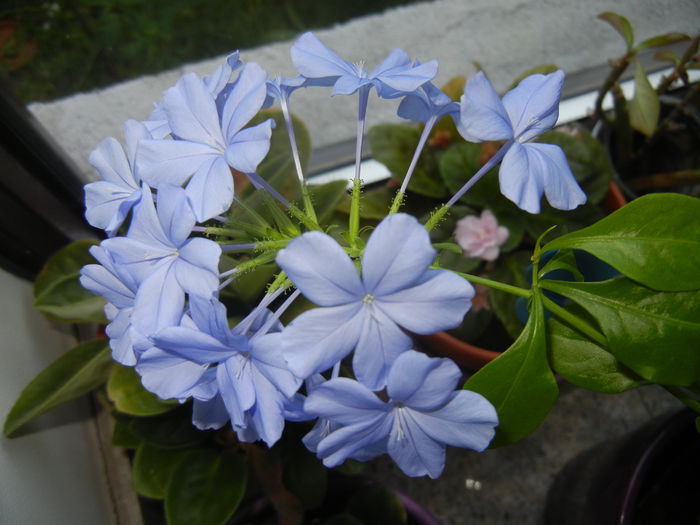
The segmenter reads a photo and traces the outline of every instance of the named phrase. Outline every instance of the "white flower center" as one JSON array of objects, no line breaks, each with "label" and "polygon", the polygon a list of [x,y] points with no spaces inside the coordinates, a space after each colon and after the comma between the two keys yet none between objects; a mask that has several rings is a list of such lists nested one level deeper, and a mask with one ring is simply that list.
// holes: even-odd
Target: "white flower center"
[{"label": "white flower center", "polygon": [[372,294],[368,293],[367,294],[366,293],[362,299],[362,302],[365,304],[370,305],[374,302],[375,298]]}]

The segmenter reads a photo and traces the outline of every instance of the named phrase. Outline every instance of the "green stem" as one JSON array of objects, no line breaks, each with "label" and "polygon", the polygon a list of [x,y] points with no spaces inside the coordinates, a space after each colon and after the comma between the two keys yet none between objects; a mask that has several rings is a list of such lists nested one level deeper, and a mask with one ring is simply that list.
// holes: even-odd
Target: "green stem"
[{"label": "green stem", "polygon": [[240,237],[242,232],[254,235],[254,236],[263,237],[269,233],[264,228],[247,223],[240,222],[236,222],[237,228],[206,227],[205,232],[208,235],[215,235],[234,239]]},{"label": "green stem", "polygon": [[288,211],[305,226],[310,230],[322,231],[321,227],[318,223],[316,219],[311,217],[305,213],[293,204],[289,207]]},{"label": "green stem", "polygon": [[[494,281],[483,277],[456,271],[450,270],[454,273],[473,283],[484,285],[490,288],[496,289],[528,299],[533,295],[531,290],[503,283],[498,281]],[[444,269],[437,266],[433,265],[430,269]]]},{"label": "green stem", "polygon": [[663,386],[666,390],[677,398],[687,406],[700,415],[700,402],[692,396],[688,394],[684,388],[676,386],[664,385]]},{"label": "green stem", "polygon": [[429,219],[425,226],[426,230],[429,232],[433,230],[442,219],[450,210],[450,206],[444,205],[434,212]]},{"label": "green stem", "polygon": [[604,97],[618,80],[627,68],[631,60],[634,56],[634,52],[630,51],[624,56],[614,62],[613,68],[605,80],[598,93],[594,106],[594,112],[593,116],[596,120],[603,116],[603,108],[602,108]]},{"label": "green stem", "polygon": [[405,193],[398,191],[393,201],[390,209],[389,214],[393,214],[397,212],[400,208],[403,202],[405,197]]},{"label": "green stem", "polygon": [[358,177],[353,180],[353,186],[351,198],[351,203],[349,221],[349,242],[352,247],[356,246],[359,233],[360,200],[361,192],[361,181]]},{"label": "green stem", "polygon": [[541,295],[544,306],[552,312],[557,317],[561,319],[588,337],[600,346],[607,347],[607,340],[605,336],[593,327],[581,319],[557,304],[542,294]]}]

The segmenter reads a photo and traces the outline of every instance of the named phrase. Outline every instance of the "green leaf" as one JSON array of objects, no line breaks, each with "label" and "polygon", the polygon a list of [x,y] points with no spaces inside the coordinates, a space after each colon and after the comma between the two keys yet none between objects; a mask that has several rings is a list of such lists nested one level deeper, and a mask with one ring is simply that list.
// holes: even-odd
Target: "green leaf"
[{"label": "green leaf", "polygon": [[327,483],[327,469],[316,457],[304,450],[296,450],[296,454],[285,456],[283,475],[284,486],[292,492],[301,502],[306,509],[312,509],[321,505],[325,499]]},{"label": "green leaf", "polygon": [[107,394],[110,400],[114,403],[117,410],[123,413],[138,416],[150,416],[160,414],[173,409],[178,404],[176,400],[163,401],[154,394],[146,390],[141,383],[140,377],[133,368],[116,364],[112,370],[107,383]]},{"label": "green leaf", "polygon": [[549,74],[559,70],[558,66],[554,64],[543,64],[531,68],[527,70],[517,77],[509,87],[506,91],[509,91],[517,86],[522,80],[531,75],[538,74]]},{"label": "green leaf", "polygon": [[608,341],[610,351],[624,364],[644,379],[662,384],[688,386],[700,380],[700,353],[697,348],[700,337],[700,291],[684,292],[660,292],[641,286],[625,278],[618,278],[607,281],[591,283],[580,283],[544,280],[539,283],[542,287],[565,296],[582,306],[595,318]]},{"label": "green leaf", "polygon": [[83,240],[74,242],[61,249],[49,258],[35,281],[34,290],[34,306],[50,319],[65,322],[106,322],[103,312],[105,301],[102,297],[97,296],[82,287],[79,282],[80,270],[85,264],[96,264],[95,259],[89,254],[88,249],[97,244],[94,240]]},{"label": "green leaf", "polygon": [[113,413],[112,416],[114,420],[114,428],[113,430],[111,444],[116,447],[121,447],[131,449],[135,449],[142,443],[142,438],[133,431],[130,424],[133,419],[123,414]]},{"label": "green leaf", "polygon": [[407,523],[407,513],[403,504],[396,494],[389,489],[381,485],[376,484],[361,488],[356,492],[348,502],[347,509],[350,514],[360,520],[360,522],[366,525],[403,525]]},{"label": "green leaf", "polygon": [[140,439],[145,440],[161,448],[179,448],[203,443],[212,437],[213,431],[203,431],[196,428],[192,422],[192,405],[188,403],[177,407],[167,413],[151,417],[134,417],[129,426],[129,430]]},{"label": "green leaf", "polygon": [[[420,136],[420,130],[415,127],[399,124],[381,124],[372,127],[369,131],[368,136],[374,158],[386,166],[397,181],[402,182],[418,144]],[[431,150],[427,147],[422,153],[409,183],[408,190],[424,196],[435,198],[442,198],[446,196],[446,191],[439,176],[437,163]]]},{"label": "green leaf", "polygon": [[247,467],[243,458],[234,451],[228,450],[221,452],[206,450],[194,452],[182,460],[172,474],[166,491],[165,508],[168,525],[217,525],[226,523],[234,513],[244,495],[247,482]]},{"label": "green leaf", "polygon": [[319,221],[322,225],[329,220],[338,204],[346,194],[347,181],[335,181],[320,185],[310,187],[310,195]]},{"label": "green leaf", "polygon": [[553,240],[544,247],[544,251],[563,248],[574,248],[587,251],[609,264],[628,277],[649,287],[659,290],[674,291],[700,289],[700,222],[691,218],[700,217],[700,199],[677,194],[650,194],[635,200],[607,217],[588,227]]},{"label": "green leaf", "polygon": [[363,525],[363,523],[356,518],[351,515],[346,513],[343,513],[332,516],[322,523],[325,525]]},{"label": "green leaf", "polygon": [[563,270],[569,272],[576,281],[583,281],[584,277],[578,268],[576,258],[572,250],[561,250],[544,265],[538,270],[538,278],[542,279],[550,273],[557,270]]},{"label": "green leaf", "polygon": [[600,142],[592,136],[590,132],[581,126],[573,126],[570,132],[554,131],[547,132],[538,137],[538,142],[553,144],[561,147],[565,154],[569,165],[575,178],[586,194],[590,203],[597,204],[607,195],[613,172],[613,168],[606,152]]},{"label": "green leaf", "polygon": [[543,307],[539,296],[534,296],[532,302],[532,308],[529,319],[522,333],[509,349],[493,361],[482,368],[467,381],[464,388],[481,394],[492,403],[498,412],[499,423],[492,447],[502,446],[518,441],[532,432],[545,418],[558,396],[558,388],[553,373],[548,365]]},{"label": "green leaf", "polygon": [[[360,218],[379,221],[385,217],[388,212],[395,194],[396,190],[386,186],[376,187],[363,192],[360,204]],[[344,213],[349,214],[351,200],[350,195],[346,194],[336,208]]]},{"label": "green leaf", "polygon": [[659,98],[655,90],[649,81],[643,66],[640,61],[635,60],[635,90],[633,98],[629,105],[629,115],[632,128],[649,137],[653,134],[656,129],[658,123],[660,111],[660,103]]},{"label": "green leaf", "polygon": [[635,47],[635,51],[639,52],[650,48],[668,46],[678,42],[687,41],[692,38],[687,34],[671,32],[646,39]]},{"label": "green leaf", "polygon": [[102,385],[106,380],[112,365],[110,351],[106,340],[95,340],[76,346],[57,359],[35,377],[24,389],[8,414],[3,427],[4,436],[9,437],[25,424],[35,418]]},{"label": "green leaf", "polygon": [[623,16],[613,12],[605,12],[598,15],[598,18],[610,24],[624,39],[628,50],[632,50],[634,39],[634,35],[632,27],[628,19]]},{"label": "green leaf", "polygon": [[561,322],[553,317],[549,321],[548,343],[552,368],[567,381],[580,387],[598,392],[610,394],[623,392],[644,384],[640,378],[620,362],[607,350]]},{"label": "green leaf", "polygon": [[165,449],[157,447],[147,442],[143,442],[137,447],[132,466],[132,486],[137,493],[143,496],[156,499],[165,499],[166,489],[175,469],[190,451],[189,449]]}]

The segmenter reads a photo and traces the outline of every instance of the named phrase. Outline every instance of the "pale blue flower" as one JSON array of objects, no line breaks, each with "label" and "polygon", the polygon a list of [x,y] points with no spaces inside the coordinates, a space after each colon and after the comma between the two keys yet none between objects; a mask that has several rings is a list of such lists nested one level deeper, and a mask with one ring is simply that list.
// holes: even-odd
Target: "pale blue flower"
[{"label": "pale blue flower", "polygon": [[367,242],[362,261],[362,275],[340,245],[331,237],[320,232],[308,232],[290,242],[277,256],[277,262],[297,288],[310,300],[321,307],[305,312],[291,322],[284,332],[284,353],[290,368],[297,376],[305,378],[330,368],[354,349],[353,368],[358,379],[372,389],[379,389],[385,384],[387,372],[394,360],[412,345],[408,332],[427,334],[457,326],[469,308],[474,291],[468,282],[447,270],[428,270],[436,255],[426,230],[414,217],[403,214],[393,214],[384,219],[376,228]]},{"label": "pale blue flower", "polygon": [[408,351],[398,357],[388,373],[386,392],[389,400],[385,402],[359,382],[346,378],[332,379],[318,386],[311,391],[304,405],[306,411],[328,421],[336,427],[318,442],[316,452],[326,466],[333,467],[364,454],[370,457],[386,451],[406,475],[438,477],[444,468],[446,444],[481,451],[488,446],[495,433],[498,418],[494,408],[482,395],[466,390],[454,391],[462,375],[459,369],[451,360],[431,358],[414,351]]},{"label": "pale blue flower", "polygon": [[[195,297],[190,300],[190,313],[195,326],[182,325],[162,329],[151,338],[157,348],[202,367],[215,367],[210,398],[199,394],[195,417],[199,427],[214,428],[222,419],[221,408],[225,408],[234,428],[245,441],[263,440],[270,446],[278,440],[284,427],[284,410],[287,402],[299,388],[301,381],[288,370],[281,351],[279,324],[269,325],[267,311],[253,313],[255,322],[244,321],[232,329],[228,328],[225,306],[213,298],[208,300]],[[191,389],[198,380],[192,373],[179,379],[180,390]]]},{"label": "pale blue flower", "polygon": [[445,94],[430,82],[427,82],[418,89],[404,97],[399,106],[397,112],[398,116],[409,120],[418,121],[425,123],[432,119],[438,120],[445,115],[452,115],[459,114],[460,108],[459,103],[452,101],[450,97]]},{"label": "pale blue flower", "polygon": [[163,107],[176,140],[145,140],[140,143],[136,162],[142,179],[151,186],[158,188],[163,184],[181,185],[187,182],[186,190],[198,221],[203,221],[225,212],[230,208],[234,194],[233,179],[230,168],[246,173],[254,173],[269,149],[272,125],[271,119],[249,128],[243,129],[261,108],[266,96],[266,74],[257,64],[249,63],[243,69],[227,97],[220,113],[217,109],[216,100],[201,78],[193,74],[184,75],[174,87],[166,91],[163,100]]},{"label": "pale blue flower", "polygon": [[[230,91],[233,87],[233,83],[229,82],[232,74],[237,69],[243,65],[239,58],[239,52],[235,51],[228,56],[226,61],[217,67],[213,74],[203,79],[204,84],[215,99],[218,110],[221,111]],[[149,116],[148,120],[143,122],[150,132],[153,139],[161,139],[171,134],[172,130],[169,123],[167,113],[164,108],[162,100],[154,105],[154,109]]]},{"label": "pale blue flower", "polygon": [[126,153],[119,142],[112,137],[105,138],[90,155],[89,162],[99,173],[103,180],[85,185],[85,202],[86,208],[85,217],[92,226],[105,230],[109,237],[113,236],[126,218],[130,210],[141,198],[140,178],[135,170],[135,154],[139,141],[151,137],[145,126],[135,120],[128,120],[124,125],[124,131],[126,147]]},{"label": "pale blue flower", "polygon": [[508,142],[501,152],[502,162],[499,173],[500,191],[521,208],[531,213],[538,213],[543,192],[554,209],[570,210],[586,202],[586,197],[576,181],[569,167],[564,153],[559,146],[530,142],[542,133],[552,128],[556,124],[564,73],[560,70],[547,75],[535,74],[524,79],[501,100],[484,74],[480,72],[468,80],[461,101],[461,112],[458,130],[465,139],[472,142],[504,140]]},{"label": "pale blue flower", "polygon": [[102,246],[110,253],[115,263],[132,275],[139,285],[134,304],[132,322],[141,333],[148,334],[158,328],[179,323],[184,305],[184,293],[208,298],[217,291],[219,283],[218,264],[222,249],[213,241],[202,238],[189,238],[196,219],[183,189],[172,185],[162,184],[158,192],[158,207],[154,206],[150,188],[144,186],[142,199],[136,208],[127,236],[103,241]]},{"label": "pale blue flower", "polygon": [[361,64],[352,64],[342,59],[319,40],[310,31],[300,36],[291,49],[291,55],[294,65],[303,76],[312,79],[321,79],[329,85],[334,85],[333,94],[351,94],[363,87],[375,86],[380,97],[391,92],[411,92],[435,76],[438,65],[435,60],[422,64],[413,64],[406,52],[396,48],[376,67],[369,74]]}]

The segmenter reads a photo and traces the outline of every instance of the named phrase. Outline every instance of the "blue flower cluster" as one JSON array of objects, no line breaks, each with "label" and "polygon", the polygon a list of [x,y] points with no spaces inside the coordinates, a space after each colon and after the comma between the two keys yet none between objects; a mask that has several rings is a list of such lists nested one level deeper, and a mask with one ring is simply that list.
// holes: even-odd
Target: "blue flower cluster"
[{"label": "blue flower cluster", "polygon": [[[482,73],[468,81],[460,104],[452,101],[430,82],[438,70],[436,60],[422,64],[396,49],[371,72],[339,57],[309,32],[292,45],[291,57],[301,75],[292,79],[271,78],[255,63],[242,64],[235,53],[209,78],[188,74],[166,91],[147,122],[128,121],[125,125],[126,152],[115,138],[105,139],[89,158],[103,180],[86,185],[86,219],[109,237],[91,251],[98,263],[82,268],[82,286],[106,298],[107,331],[114,360],[137,369],[146,388],[164,399],[193,400],[193,423],[201,429],[216,429],[230,423],[242,442],[263,441],[270,447],[280,438],[286,420],[318,420],[303,442],[331,467],[349,458],[364,460],[387,452],[407,475],[437,477],[443,470],[446,444],[483,451],[492,439],[498,420],[494,407],[478,393],[455,390],[462,374],[448,359],[434,359],[412,350],[410,333],[427,334],[457,326],[470,308],[474,290],[467,281],[448,271],[430,269],[436,255],[425,227],[408,214],[392,213],[376,227],[362,249],[344,247],[323,231],[308,231],[290,240],[275,256],[283,277],[245,318],[231,328],[218,292],[238,273],[219,271],[222,246],[204,235],[208,224],[225,219],[235,202],[232,169],[247,175],[255,187],[271,193],[285,208],[290,205],[255,172],[269,150],[273,120],[248,125],[261,109],[278,100],[283,109],[300,180],[303,184],[288,108],[289,96],[298,88],[333,85],[333,94],[359,94],[358,143],[359,153],[369,91],[373,88],[381,98],[402,98],[399,115],[427,123],[416,159],[433,124],[446,114],[455,119],[466,140],[504,140],[500,178],[502,193],[526,210],[536,212],[543,192],[553,206],[569,210],[585,200],[559,147],[529,142],[555,123],[563,73],[530,76],[501,100]],[[301,293],[316,305],[283,327],[279,318]],[[346,370],[351,377],[341,377],[341,362],[352,353]]]}]

